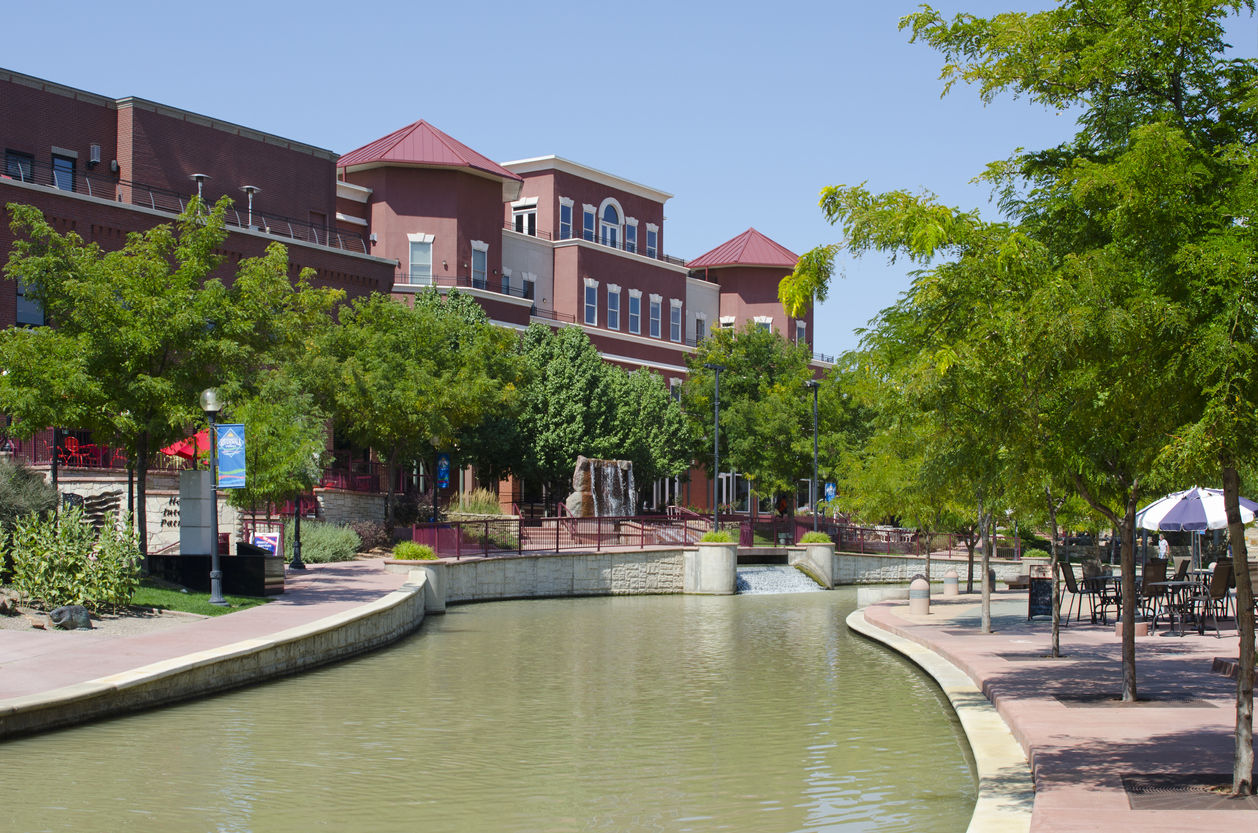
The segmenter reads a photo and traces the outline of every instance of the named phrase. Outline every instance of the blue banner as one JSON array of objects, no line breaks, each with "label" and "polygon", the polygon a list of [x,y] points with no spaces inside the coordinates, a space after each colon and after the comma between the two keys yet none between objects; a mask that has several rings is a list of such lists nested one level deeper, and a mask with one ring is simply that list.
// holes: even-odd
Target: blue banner
[{"label": "blue banner", "polygon": [[836,484],[833,482],[826,482],[824,492],[826,501],[830,501],[834,500],[836,493]]},{"label": "blue banner", "polygon": [[450,473],[451,457],[449,453],[441,453],[437,455],[437,484],[438,488],[448,488],[450,484]]},{"label": "blue banner", "polygon": [[245,429],[244,424],[216,424],[218,463],[218,488],[227,489],[244,488],[246,484]]}]

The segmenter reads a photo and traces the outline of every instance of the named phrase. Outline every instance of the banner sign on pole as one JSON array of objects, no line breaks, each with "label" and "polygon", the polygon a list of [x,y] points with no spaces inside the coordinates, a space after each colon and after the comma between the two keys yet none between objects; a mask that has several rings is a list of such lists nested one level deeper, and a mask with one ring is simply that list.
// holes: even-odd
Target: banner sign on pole
[{"label": "banner sign on pole", "polygon": [[225,489],[245,488],[246,482],[245,429],[244,424],[216,424],[218,459],[218,488]]},{"label": "banner sign on pole", "polygon": [[825,500],[828,502],[833,501],[836,495],[836,484],[833,482],[827,482],[825,485]]},{"label": "banner sign on pole", "polygon": [[437,456],[437,484],[438,488],[448,488],[450,484],[450,473],[451,457],[449,453],[439,453]]}]

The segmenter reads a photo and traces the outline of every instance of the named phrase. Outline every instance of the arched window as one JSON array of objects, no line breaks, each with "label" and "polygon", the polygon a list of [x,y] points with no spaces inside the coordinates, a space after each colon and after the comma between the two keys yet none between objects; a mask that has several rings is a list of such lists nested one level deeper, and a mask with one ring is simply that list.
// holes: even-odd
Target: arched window
[{"label": "arched window", "polygon": [[600,233],[599,241],[604,245],[620,249],[623,233],[623,215],[619,205],[613,198],[607,198],[600,207],[599,216]]}]

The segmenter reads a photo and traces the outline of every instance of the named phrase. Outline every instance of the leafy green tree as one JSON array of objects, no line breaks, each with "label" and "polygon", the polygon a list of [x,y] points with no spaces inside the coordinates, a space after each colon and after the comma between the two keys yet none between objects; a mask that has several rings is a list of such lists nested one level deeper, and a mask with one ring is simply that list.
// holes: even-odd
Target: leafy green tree
[{"label": "leafy green tree", "polygon": [[694,456],[693,438],[679,404],[670,394],[662,376],[643,367],[628,373],[613,367],[609,376],[615,408],[613,431],[617,459],[626,459],[633,463],[636,482],[640,490],[659,478],[680,476],[687,471]]},{"label": "leafy green tree", "polygon": [[720,377],[720,461],[746,476],[760,496],[783,492],[794,494],[799,480],[811,477],[812,443],[811,396],[803,384],[815,375],[809,365],[812,356],[805,347],[789,344],[777,334],[749,324],[743,330],[719,329],[712,332],[688,359],[689,377],[683,388],[682,403],[693,434],[699,438],[699,461],[712,470],[714,372],[704,366],[713,363],[724,367]]}]

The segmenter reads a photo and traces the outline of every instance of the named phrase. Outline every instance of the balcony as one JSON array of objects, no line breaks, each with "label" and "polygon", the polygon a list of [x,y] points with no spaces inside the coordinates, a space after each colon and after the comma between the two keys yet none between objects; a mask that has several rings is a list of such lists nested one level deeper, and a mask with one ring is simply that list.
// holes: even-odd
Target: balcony
[{"label": "balcony", "polygon": [[[640,243],[633,247],[627,247],[624,240],[620,240],[615,244],[611,244],[601,241],[591,234],[587,234],[582,237],[554,238],[550,232],[543,230],[537,230],[537,232],[528,236],[533,236],[545,240],[558,239],[556,240],[581,239],[600,246],[630,253],[643,257],[651,257],[645,253],[645,247]],[[673,256],[660,253],[650,259],[678,266],[685,266],[686,260]],[[515,231],[524,235],[526,232],[519,232],[513,223],[508,222],[503,225],[506,230]]]},{"label": "balcony", "polygon": [[[394,277],[394,286],[452,288],[473,289],[521,299],[533,300],[535,288],[531,282],[522,284],[518,279],[513,279],[504,290],[501,284],[502,276],[494,276],[483,279],[463,275],[451,276],[412,275],[406,270],[396,270]],[[530,309],[530,316],[572,324],[575,320],[574,316],[539,307],[534,303]]]},{"label": "balcony", "polygon": [[[50,164],[25,158],[18,160],[10,158],[0,180],[18,181],[178,215],[185,210],[191,197],[178,192],[94,172],[57,170]],[[236,208],[230,208],[225,217],[227,227],[246,228],[279,237],[368,255],[368,248],[364,236],[315,225],[296,219],[254,210],[251,215]]]}]

